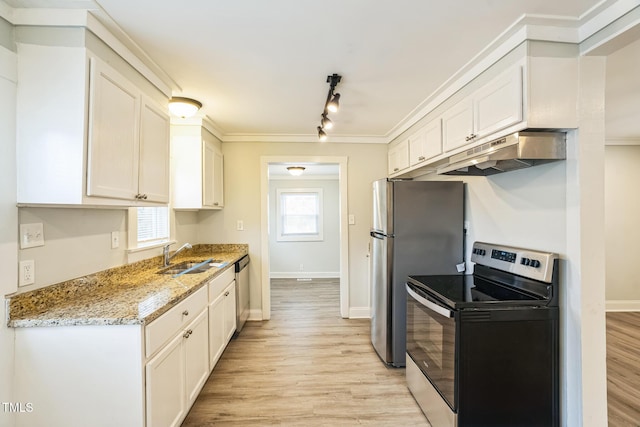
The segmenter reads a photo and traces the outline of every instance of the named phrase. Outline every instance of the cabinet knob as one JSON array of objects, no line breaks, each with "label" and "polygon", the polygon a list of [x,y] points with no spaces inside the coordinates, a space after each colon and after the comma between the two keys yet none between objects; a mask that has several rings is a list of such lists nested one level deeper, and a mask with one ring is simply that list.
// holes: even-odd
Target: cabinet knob
[{"label": "cabinet knob", "polygon": [[189,338],[189,336],[194,332],[190,329],[188,329],[183,335],[184,338]]},{"label": "cabinet knob", "polygon": [[214,206],[218,206],[219,204],[219,202],[214,202]]},{"label": "cabinet knob", "polygon": [[394,167],[394,172],[399,170],[400,169],[396,167],[395,169]]},{"label": "cabinet knob", "polygon": [[421,161],[425,160],[425,157],[424,156],[420,156],[419,155],[418,160]]},{"label": "cabinet knob", "polygon": [[225,292],[224,296],[227,297],[225,296],[229,296],[229,291],[228,291],[226,292]]},{"label": "cabinet knob", "polygon": [[142,199],[146,200],[147,199],[147,195],[145,194],[143,194],[142,197]]},{"label": "cabinet knob", "polygon": [[182,313],[183,316],[188,316],[189,314],[188,310],[184,310]]}]

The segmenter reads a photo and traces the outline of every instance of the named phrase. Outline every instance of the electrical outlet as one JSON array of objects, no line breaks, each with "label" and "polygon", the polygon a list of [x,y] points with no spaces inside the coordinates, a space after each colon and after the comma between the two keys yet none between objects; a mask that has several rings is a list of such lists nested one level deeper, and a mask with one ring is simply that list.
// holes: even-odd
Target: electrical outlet
[{"label": "electrical outlet", "polygon": [[348,224],[351,225],[355,225],[355,215],[351,214],[349,215],[348,216]]},{"label": "electrical outlet", "polygon": [[19,285],[22,286],[33,284],[35,283],[35,267],[34,260],[26,260],[24,261],[20,261],[19,266],[20,273],[19,278]]},{"label": "electrical outlet", "polygon": [[115,231],[114,230],[111,234],[111,248],[114,249],[118,248],[119,246],[119,232]]}]

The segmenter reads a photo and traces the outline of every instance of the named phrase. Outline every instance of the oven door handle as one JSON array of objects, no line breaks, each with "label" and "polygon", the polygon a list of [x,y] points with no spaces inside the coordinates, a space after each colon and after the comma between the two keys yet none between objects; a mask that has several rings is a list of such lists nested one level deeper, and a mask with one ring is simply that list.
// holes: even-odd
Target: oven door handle
[{"label": "oven door handle", "polygon": [[450,318],[454,317],[454,312],[443,307],[419,295],[414,291],[410,288],[409,283],[405,284],[408,294],[422,305],[431,310],[445,317]]}]

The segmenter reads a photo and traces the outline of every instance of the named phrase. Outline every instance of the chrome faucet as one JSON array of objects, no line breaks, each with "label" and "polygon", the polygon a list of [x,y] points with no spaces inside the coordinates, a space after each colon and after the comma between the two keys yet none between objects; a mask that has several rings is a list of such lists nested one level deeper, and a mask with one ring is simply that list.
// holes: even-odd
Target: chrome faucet
[{"label": "chrome faucet", "polygon": [[191,249],[192,247],[191,243],[186,243],[183,245],[170,256],[169,253],[169,248],[173,243],[169,243],[163,247],[163,264],[165,267],[169,265],[170,260],[176,256],[177,254],[186,249]]}]

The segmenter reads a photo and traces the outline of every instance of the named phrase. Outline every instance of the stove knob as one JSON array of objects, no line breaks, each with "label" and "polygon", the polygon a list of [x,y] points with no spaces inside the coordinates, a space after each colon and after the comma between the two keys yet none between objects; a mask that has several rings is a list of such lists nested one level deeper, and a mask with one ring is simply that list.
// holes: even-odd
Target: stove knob
[{"label": "stove knob", "polygon": [[521,260],[521,264],[526,266],[530,265],[530,259],[526,258],[523,257]]},{"label": "stove knob", "polygon": [[541,267],[539,266],[541,265],[540,261],[536,260],[531,260],[531,261],[530,265],[535,268]]},{"label": "stove knob", "polygon": [[486,253],[487,252],[483,249],[481,249],[481,254],[483,257]]}]

